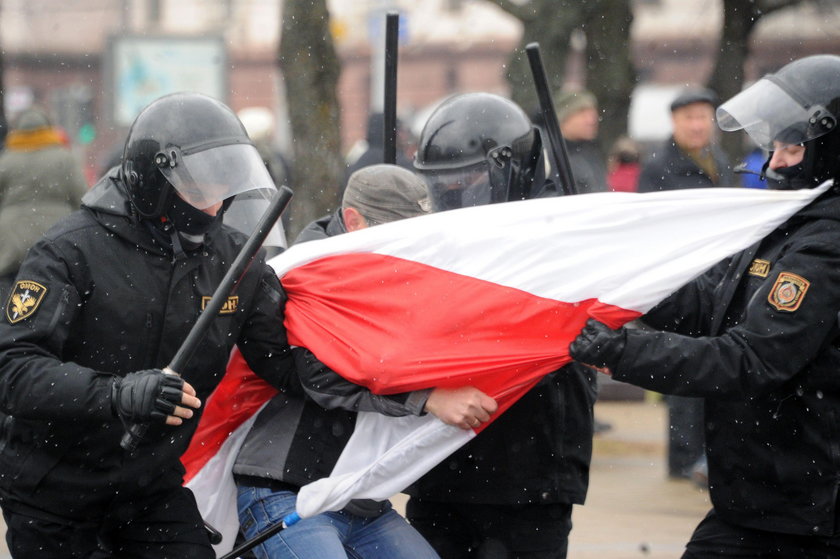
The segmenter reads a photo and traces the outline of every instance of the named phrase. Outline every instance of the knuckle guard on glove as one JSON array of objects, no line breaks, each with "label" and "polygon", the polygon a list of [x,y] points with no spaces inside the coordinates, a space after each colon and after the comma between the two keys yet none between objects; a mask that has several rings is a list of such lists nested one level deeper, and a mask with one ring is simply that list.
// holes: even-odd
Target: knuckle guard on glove
[{"label": "knuckle guard on glove", "polygon": [[159,368],[131,373],[122,378],[114,381],[112,396],[115,412],[123,421],[144,423],[159,420],[163,420],[174,412],[176,405],[180,403],[182,397],[183,379],[175,375],[163,373]]}]

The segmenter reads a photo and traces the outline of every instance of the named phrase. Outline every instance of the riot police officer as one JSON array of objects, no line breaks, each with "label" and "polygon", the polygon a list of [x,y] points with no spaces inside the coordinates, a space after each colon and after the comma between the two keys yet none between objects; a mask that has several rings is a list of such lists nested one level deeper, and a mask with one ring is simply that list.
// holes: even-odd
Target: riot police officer
[{"label": "riot police officer", "polygon": [[[840,193],[836,184],[755,246],[721,263],[681,289],[642,318],[646,324],[661,330],[611,329],[592,319],[569,348],[572,356],[580,362],[608,369],[614,378],[665,393],[705,398],[705,429],[712,510],[699,525],[687,545],[684,558],[727,557],[840,557],[840,510],[838,496],[840,430],[837,419],[840,396],[837,372],[840,361]],[[745,130],[757,144],[771,151],[768,167],[787,176],[801,189],[840,178],[840,56],[818,55],[796,60],[750,86],[717,109],[718,122],[724,130]]]},{"label": "riot police officer", "polygon": [[[0,495],[10,551],[14,557],[215,557],[191,492],[181,486],[183,470],[179,460],[195,428],[201,404],[221,379],[233,345],[238,345],[252,369],[280,388],[295,389],[294,370],[284,330],[281,285],[262,255],[258,256],[212,324],[180,378],[160,371],[170,361],[247,239],[221,220],[234,195],[274,186],[259,155],[233,111],[219,101],[195,93],[177,93],[157,99],[139,114],[127,135],[122,162],[85,195],[81,209],[58,223],[31,249],[20,269],[0,323],[0,407],[8,416],[0,449]],[[119,444],[127,424],[146,423],[150,426],[135,451],[124,451]]]}]

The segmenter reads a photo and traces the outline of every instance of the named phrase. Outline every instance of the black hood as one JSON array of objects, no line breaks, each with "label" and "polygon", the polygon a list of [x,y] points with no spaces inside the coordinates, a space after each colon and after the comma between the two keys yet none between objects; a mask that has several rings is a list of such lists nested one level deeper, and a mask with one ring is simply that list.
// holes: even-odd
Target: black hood
[{"label": "black hood", "polygon": [[82,199],[82,206],[101,213],[126,217],[131,217],[128,195],[121,181],[118,167],[114,167],[107,173],[101,177],[97,183],[86,192]]},{"label": "black hood", "polygon": [[163,242],[152,234],[151,228],[144,225],[133,210],[127,192],[120,177],[119,168],[114,168],[101,178],[82,198],[82,209],[90,211],[99,223],[114,234],[153,253],[160,254],[168,254],[172,252],[171,244]]}]

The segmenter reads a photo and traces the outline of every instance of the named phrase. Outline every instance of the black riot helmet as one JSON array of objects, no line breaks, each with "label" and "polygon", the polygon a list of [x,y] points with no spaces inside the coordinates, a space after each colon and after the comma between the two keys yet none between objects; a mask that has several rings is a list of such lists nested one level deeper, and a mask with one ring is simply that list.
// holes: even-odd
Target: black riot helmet
[{"label": "black riot helmet", "polygon": [[831,178],[840,178],[840,133],[837,129],[840,116],[840,55],[814,55],[791,62],[773,74],[769,74],[717,108],[717,120],[722,130],[731,131],[743,129],[760,146],[772,152],[775,142],[804,145],[806,149],[802,164],[788,170],[785,174],[795,188],[815,186]]},{"label": "black riot helmet", "polygon": [[132,204],[139,216],[146,219],[169,217],[178,229],[178,216],[187,233],[202,234],[210,225],[192,210],[202,210],[223,201],[228,205],[234,196],[252,191],[276,189],[264,163],[235,113],[223,103],[203,94],[184,92],[164,96],[154,101],[141,111],[129,130],[122,161],[122,176]]},{"label": "black riot helmet", "polygon": [[496,95],[485,93],[468,93],[451,97],[436,108],[424,126],[420,136],[414,166],[429,185],[437,211],[522,199],[530,197],[542,143],[538,133],[522,109],[512,101]]}]

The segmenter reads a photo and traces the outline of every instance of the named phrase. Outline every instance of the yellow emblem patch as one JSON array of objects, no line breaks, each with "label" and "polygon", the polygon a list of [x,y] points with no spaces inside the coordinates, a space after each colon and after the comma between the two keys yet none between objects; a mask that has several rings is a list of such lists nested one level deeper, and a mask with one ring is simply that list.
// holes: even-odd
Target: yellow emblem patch
[{"label": "yellow emblem patch", "polygon": [[810,285],[810,282],[804,278],[795,274],[783,272],[778,277],[768,297],[768,301],[773,307],[779,311],[793,312],[799,308]]},{"label": "yellow emblem patch", "polygon": [[[219,312],[220,315],[231,314],[235,313],[238,308],[238,304],[239,296],[229,296],[226,301],[221,308]],[[202,312],[207,306],[213,297],[210,296],[202,296],[201,307]]]},{"label": "yellow emblem patch", "polygon": [[768,276],[770,268],[770,262],[766,260],[760,259],[755,259],[751,264],[748,273],[751,275],[758,276],[764,278]]},{"label": "yellow emblem patch", "polygon": [[35,313],[47,292],[47,288],[39,283],[28,280],[23,280],[16,283],[7,303],[6,310],[6,316],[8,321],[12,324],[19,322]]}]

